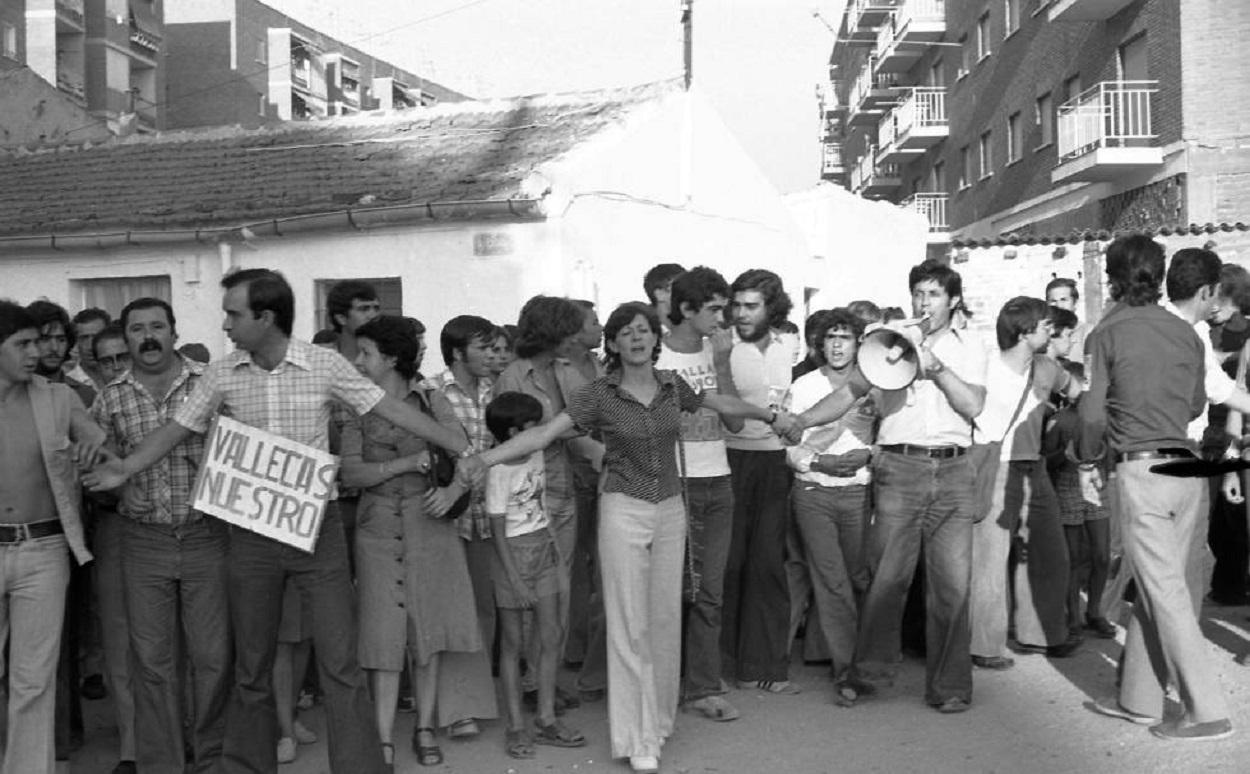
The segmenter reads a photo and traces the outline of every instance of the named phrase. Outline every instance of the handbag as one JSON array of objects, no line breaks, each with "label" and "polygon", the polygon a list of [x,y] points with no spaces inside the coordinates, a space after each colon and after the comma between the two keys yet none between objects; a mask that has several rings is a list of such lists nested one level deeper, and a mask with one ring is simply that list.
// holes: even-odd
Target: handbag
[{"label": "handbag", "polygon": [[1001,448],[1016,421],[1033,386],[1034,376],[1034,361],[1031,360],[1024,387],[1014,411],[1006,426],[1003,437],[997,441],[971,444],[966,454],[974,471],[973,496],[974,523],[979,523],[987,517],[993,503],[994,486],[998,470],[1001,463]]},{"label": "handbag", "polygon": [[[427,443],[427,448],[430,458],[430,467],[428,472],[429,490],[450,486],[455,481],[456,463],[455,459],[446,449],[433,443]],[[470,489],[460,496],[442,518],[455,518],[465,512],[469,506],[472,493]],[[428,392],[421,392],[419,401],[422,412],[437,422],[433,414]]]}]

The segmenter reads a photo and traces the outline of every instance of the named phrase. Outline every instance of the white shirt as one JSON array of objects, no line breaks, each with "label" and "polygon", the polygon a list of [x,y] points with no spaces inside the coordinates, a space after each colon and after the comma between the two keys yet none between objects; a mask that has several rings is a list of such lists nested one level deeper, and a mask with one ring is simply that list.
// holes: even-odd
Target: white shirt
[{"label": "white shirt", "polygon": [[[877,390],[868,395],[861,397],[841,419],[832,423],[806,429],[798,445],[786,448],[787,460],[799,480],[826,487],[837,487],[868,484],[871,480],[870,466],[863,466],[851,476],[832,476],[812,470],[811,465],[820,454],[839,455],[858,449],[871,449],[877,417],[877,409],[873,397]],[[833,392],[833,387],[823,369],[806,374],[795,381],[791,389],[789,410],[797,414],[805,411]]]},{"label": "white shirt", "polygon": [[521,462],[498,464],[488,469],[485,496],[485,507],[490,516],[504,515],[505,533],[506,537],[515,537],[544,529],[548,526],[548,518],[543,504],[545,464],[542,452],[534,452]]},{"label": "white shirt", "polygon": [[[932,379],[918,379],[904,390],[882,391],[881,407],[882,417],[878,438],[879,445],[911,444],[933,446],[955,445],[965,447],[971,444],[971,423],[954,410],[946,396]],[[985,385],[986,353],[980,338],[973,330],[955,330],[949,328],[930,340],[931,351],[944,366],[970,386]]]},{"label": "white shirt", "polygon": [[[1203,345],[1204,355],[1204,386],[1208,403],[1212,405],[1221,404],[1230,398],[1236,389],[1236,383],[1222,368],[1211,341],[1210,326],[1204,319],[1192,324]],[[1195,418],[1188,424],[1187,433],[1191,440],[1202,441],[1207,421],[1206,415]],[[1169,300],[1163,304],[1164,308],[1181,318],[1186,319]]]},{"label": "white shirt", "polygon": [[[757,342],[740,342],[734,345],[729,358],[735,388],[740,398],[761,407],[779,407],[784,405],[790,388],[793,351],[776,330],[767,333],[767,347],[761,352]],[[785,447],[768,424],[760,420],[746,419],[741,432],[725,434],[728,448],[741,450],[764,451],[780,451]]]},{"label": "white shirt", "polygon": [[[681,413],[681,434],[685,465],[681,473],[684,477],[699,478],[726,476],[730,474],[726,452],[725,433],[719,414],[710,408],[702,407],[693,414]],[[666,370],[674,370],[697,394],[716,393],[718,386],[712,344],[706,339],[700,352],[684,353],[673,350],[667,344],[663,345],[656,368]],[[677,455],[679,470],[682,466],[683,453],[679,447]]]}]

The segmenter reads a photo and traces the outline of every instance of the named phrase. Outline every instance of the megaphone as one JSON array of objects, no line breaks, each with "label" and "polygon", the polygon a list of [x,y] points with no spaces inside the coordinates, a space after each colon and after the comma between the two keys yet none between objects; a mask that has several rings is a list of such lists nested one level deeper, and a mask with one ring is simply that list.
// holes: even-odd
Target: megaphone
[{"label": "megaphone", "polygon": [[[879,327],[865,333],[859,345],[857,359],[859,370],[870,384],[884,390],[904,389],[913,383],[920,374],[920,359],[914,341],[895,327]],[[928,317],[898,322],[899,326],[916,326],[919,330],[922,338],[928,333],[929,321]]]}]

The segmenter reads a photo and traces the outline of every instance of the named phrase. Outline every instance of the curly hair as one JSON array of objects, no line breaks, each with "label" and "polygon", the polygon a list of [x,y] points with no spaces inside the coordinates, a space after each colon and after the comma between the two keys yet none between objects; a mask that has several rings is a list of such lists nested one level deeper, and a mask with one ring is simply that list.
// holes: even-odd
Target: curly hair
[{"label": "curly hair", "polygon": [[604,326],[604,347],[608,370],[615,371],[622,367],[619,352],[608,346],[609,342],[613,342],[620,331],[633,323],[638,316],[643,316],[656,336],[656,341],[651,359],[653,364],[658,360],[662,347],[660,336],[661,327],[658,315],[652,306],[642,302],[637,301],[623,303],[612,312]]},{"label": "curly hair", "polygon": [[416,373],[416,359],[419,353],[419,344],[408,319],[401,316],[381,315],[362,325],[356,331],[356,338],[371,340],[382,355],[396,358],[395,369],[404,379],[412,379]]},{"label": "curly hair", "polygon": [[703,266],[698,266],[676,277],[670,287],[670,302],[669,321],[674,325],[680,325],[684,319],[681,307],[686,303],[696,312],[718,295],[728,301],[730,297],[729,284],[721,274],[713,269]]},{"label": "curly hair", "polygon": [[843,329],[849,330],[857,342],[863,334],[866,326],[862,319],[847,307],[840,307],[829,310],[824,310],[819,322],[813,330],[813,346],[814,361],[822,365],[828,364],[824,352],[824,342],[827,335],[832,331]]},{"label": "curly hair", "polygon": [[1130,306],[1146,306],[1157,302],[1161,296],[1161,288],[1165,275],[1165,253],[1163,247],[1148,236],[1138,234],[1118,238],[1111,242],[1106,249],[1105,263],[1110,297],[1116,301],[1122,301]]},{"label": "curly hair", "polygon": [[521,310],[517,325],[518,329],[514,347],[517,356],[521,358],[531,358],[539,354],[553,350],[569,337],[581,332],[585,322],[585,313],[574,302],[566,298],[538,295],[528,300]]},{"label": "curly hair", "polygon": [[761,292],[768,312],[768,323],[771,328],[776,328],[786,321],[793,306],[790,296],[785,292],[781,278],[774,272],[764,269],[752,269],[744,272],[736,278],[730,288],[732,294],[748,291]]}]

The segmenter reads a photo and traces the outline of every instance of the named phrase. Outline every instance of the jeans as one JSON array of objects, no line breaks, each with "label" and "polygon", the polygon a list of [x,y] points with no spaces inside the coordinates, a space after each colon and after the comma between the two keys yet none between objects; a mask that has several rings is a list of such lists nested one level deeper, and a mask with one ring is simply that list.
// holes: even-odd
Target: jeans
[{"label": "jeans", "polygon": [[7,732],[0,769],[4,774],[50,774],[55,771],[54,731],[55,685],[67,587],[70,575],[69,553],[64,535],[56,535],[17,543],[0,545],[0,673],[7,673]]},{"label": "jeans", "polygon": [[866,486],[827,487],[796,481],[792,495],[796,523],[813,584],[813,592],[817,613],[814,619],[831,660],[834,677],[839,677],[849,668],[853,659],[858,622],[858,604],[868,585],[868,571],[864,554],[865,530],[870,512],[869,492]]},{"label": "jeans", "polygon": [[686,567],[686,588],[693,586],[695,592],[685,611],[685,677],[683,697],[688,701],[722,693],[720,644],[722,615],[724,573],[732,534],[733,516],[733,493],[729,476],[685,479],[688,515],[688,548],[689,560]]},{"label": "jeans", "polygon": [[903,605],[920,551],[924,551],[926,620],[926,702],[936,706],[951,698],[971,701],[972,683],[969,616],[973,519],[973,468],[965,456],[937,459],[881,451],[873,461],[875,512],[868,536],[868,558],[873,577],[865,600],[854,665],[858,672],[892,672],[894,657],[898,652]]},{"label": "jeans", "polygon": [[1069,558],[1059,514],[1058,500],[1043,461],[1014,461],[1000,464],[997,472],[992,503],[988,516],[974,527],[971,614],[972,637],[971,652],[977,656],[990,657],[1005,655],[1007,647],[1008,621],[1008,557],[1013,539],[1019,539],[1026,550],[1027,559],[1017,565],[1014,577],[1014,615],[1017,642],[1028,645],[1051,646],[1063,644],[1069,636],[1066,614],[1066,580],[1069,574]]},{"label": "jeans", "polygon": [[608,690],[608,713],[612,757],[658,756],[664,740],[672,733],[678,701],[680,661],[681,578],[686,527],[681,497],[673,497],[654,504],[619,493],[604,493],[600,499],[599,548],[607,630]]},{"label": "jeans", "polygon": [[[228,529],[224,523],[206,516],[200,521],[176,527],[124,520],[122,558],[126,605],[130,621],[130,648],[133,654],[137,760],[140,771],[179,774],[184,771],[183,708],[181,685],[184,671],[181,656],[184,651],[194,677],[188,685],[193,712],[192,745],[195,772],[207,772],[218,764],[222,754],[226,707],[231,685],[231,648],[227,582]],[[179,621],[185,636],[180,645]]]},{"label": "jeans", "polygon": [[724,597],[721,639],[724,672],[744,681],[782,681],[788,678],[788,660],[790,604],[785,562],[785,545],[789,514],[789,492],[791,476],[784,451],[749,451],[729,449],[727,454],[731,472],[734,506],[733,528],[724,579]]},{"label": "jeans", "polygon": [[96,507],[92,546],[94,557],[94,586],[101,625],[105,672],[114,706],[119,735],[119,760],[136,760],[135,725],[135,701],[131,663],[130,628],[122,566],[123,529],[127,519],[114,511]]},{"label": "jeans", "polygon": [[1202,571],[1206,552],[1200,527],[1208,511],[1207,482],[1200,479],[1176,479],[1149,472],[1153,460],[1122,462],[1115,468],[1124,524],[1124,547],[1138,592],[1125,642],[1120,689],[1120,704],[1131,711],[1159,718],[1163,717],[1165,687],[1174,679],[1188,721],[1205,722],[1229,718],[1229,711],[1218,677],[1212,666],[1198,618],[1206,577]]},{"label": "jeans", "polygon": [[303,604],[311,611],[314,645],[325,702],[330,770],[336,774],[383,774],[390,770],[383,762],[373,706],[356,654],[356,613],[343,528],[335,515],[327,511],[313,555],[237,527],[230,530],[228,591],[235,646],[235,686],[227,713],[226,737],[221,768],[223,772],[277,772],[276,748],[278,733],[271,677],[285,585],[288,575],[300,590]]}]

